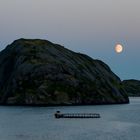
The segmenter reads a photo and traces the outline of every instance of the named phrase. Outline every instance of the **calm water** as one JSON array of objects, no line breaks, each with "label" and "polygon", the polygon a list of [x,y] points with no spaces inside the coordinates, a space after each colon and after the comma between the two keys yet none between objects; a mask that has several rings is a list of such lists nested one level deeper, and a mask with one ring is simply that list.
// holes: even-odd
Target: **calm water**
[{"label": "calm water", "polygon": [[[34,108],[30,107],[0,107],[0,140],[140,140],[140,98],[131,98],[131,103],[126,105],[114,105],[94,106],[60,107],[38,107]],[[60,110],[63,112],[79,112],[100,113],[102,118],[98,119],[55,119],[53,115],[56,110]]]}]

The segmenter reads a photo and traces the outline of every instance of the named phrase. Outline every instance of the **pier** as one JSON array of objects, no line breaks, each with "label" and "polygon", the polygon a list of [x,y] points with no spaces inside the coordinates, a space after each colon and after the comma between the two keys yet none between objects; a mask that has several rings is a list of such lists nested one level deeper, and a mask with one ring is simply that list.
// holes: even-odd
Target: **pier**
[{"label": "pier", "polygon": [[54,114],[55,116],[55,118],[100,118],[101,117],[100,114],[96,113],[60,113],[60,111],[58,111]]}]

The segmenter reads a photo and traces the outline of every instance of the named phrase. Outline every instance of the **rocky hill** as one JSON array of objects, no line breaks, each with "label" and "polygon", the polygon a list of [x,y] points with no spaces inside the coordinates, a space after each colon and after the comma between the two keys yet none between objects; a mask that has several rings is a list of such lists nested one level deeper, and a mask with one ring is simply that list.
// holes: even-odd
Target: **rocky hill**
[{"label": "rocky hill", "polygon": [[130,79],[132,80],[125,80],[122,82],[126,91],[127,91],[128,96],[140,96],[140,81],[138,80]]},{"label": "rocky hill", "polygon": [[50,41],[36,39],[34,40],[24,39],[20,39],[15,41],[10,45],[7,46],[4,50],[0,52],[0,104],[9,105],[74,105],[97,104],[105,104],[124,103],[128,103],[129,101],[128,97],[125,90],[123,88],[121,81],[111,70],[106,64],[99,60],[95,60],[86,55],[74,52],[67,49],[60,45],[49,42]]}]

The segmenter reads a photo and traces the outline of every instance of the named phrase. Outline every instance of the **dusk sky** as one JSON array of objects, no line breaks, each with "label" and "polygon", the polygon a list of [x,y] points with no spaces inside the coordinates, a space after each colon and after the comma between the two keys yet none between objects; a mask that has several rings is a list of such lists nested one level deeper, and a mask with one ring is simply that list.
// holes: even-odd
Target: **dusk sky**
[{"label": "dusk sky", "polygon": [[[95,59],[99,59],[103,61],[108,64],[113,71],[115,73],[122,79],[136,79],[140,80],[140,17],[140,1],[138,0],[75,0],[0,0],[0,50],[4,49],[7,45],[11,43],[15,40],[21,38],[36,38],[45,39],[64,46],[77,52],[85,53]],[[124,51],[119,54],[115,53],[114,48],[117,43],[121,43],[124,47]]]}]

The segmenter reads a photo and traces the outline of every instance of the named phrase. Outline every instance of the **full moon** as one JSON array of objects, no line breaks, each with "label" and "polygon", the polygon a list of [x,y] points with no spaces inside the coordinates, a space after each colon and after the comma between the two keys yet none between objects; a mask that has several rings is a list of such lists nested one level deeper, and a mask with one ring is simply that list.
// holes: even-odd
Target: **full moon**
[{"label": "full moon", "polygon": [[117,44],[115,47],[116,54],[117,53],[121,53],[123,50],[123,46],[121,44]]}]

